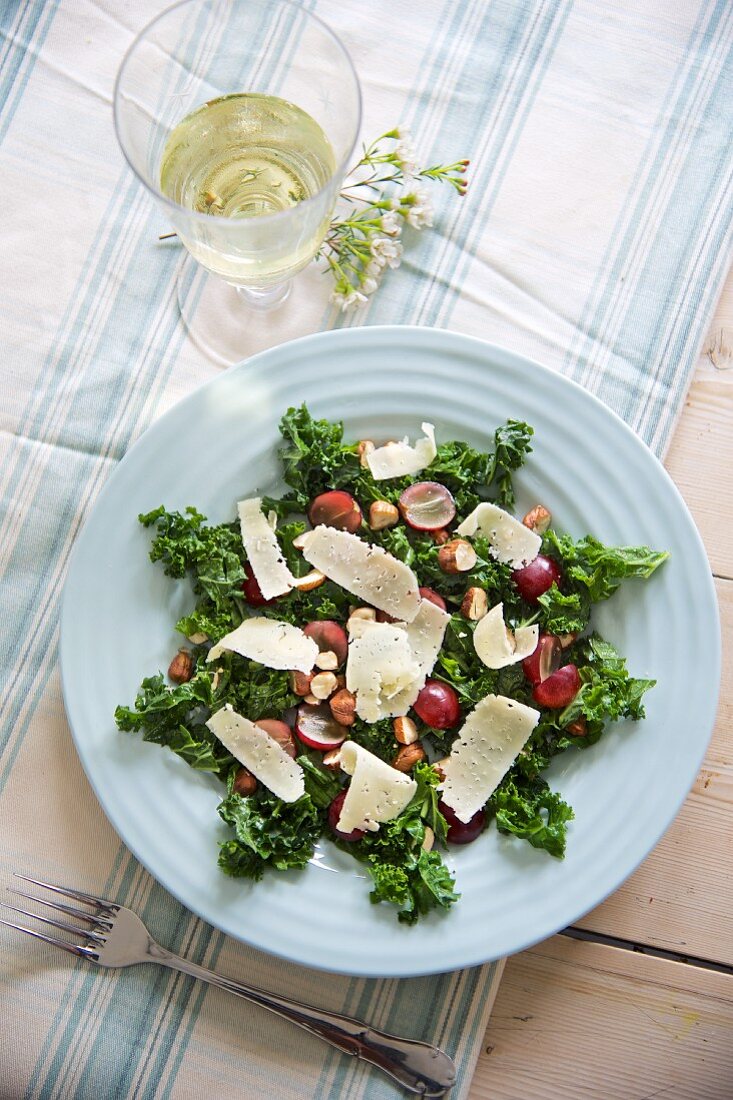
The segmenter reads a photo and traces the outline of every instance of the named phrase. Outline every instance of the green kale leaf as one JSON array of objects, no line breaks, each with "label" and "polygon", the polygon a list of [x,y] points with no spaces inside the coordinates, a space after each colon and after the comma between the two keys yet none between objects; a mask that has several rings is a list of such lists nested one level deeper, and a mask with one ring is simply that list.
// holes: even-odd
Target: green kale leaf
[{"label": "green kale leaf", "polygon": [[219,815],[234,831],[234,838],[223,843],[220,848],[219,865],[226,873],[239,877],[260,878],[265,868],[271,866],[279,870],[305,867],[313,854],[315,843],[321,834],[323,826],[321,816],[310,795],[306,793],[293,803],[285,803],[260,785],[253,796],[245,798],[231,792],[219,805]]},{"label": "green kale leaf", "polygon": [[574,816],[571,807],[549,789],[548,784],[539,777],[532,782],[518,783],[511,771],[491,797],[489,807],[494,814],[498,830],[502,833],[515,835],[528,841],[534,847],[543,849],[557,858],[562,858],[565,852],[567,824]]}]

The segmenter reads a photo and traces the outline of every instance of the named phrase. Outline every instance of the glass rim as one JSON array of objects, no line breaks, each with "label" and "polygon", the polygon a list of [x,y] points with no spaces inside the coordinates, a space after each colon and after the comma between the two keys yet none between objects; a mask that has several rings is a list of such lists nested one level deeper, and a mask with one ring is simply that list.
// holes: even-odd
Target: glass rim
[{"label": "glass rim", "polygon": [[138,180],[162,205],[205,224],[214,222],[219,225],[226,220],[233,222],[256,220],[258,224],[285,219],[292,215],[293,210],[312,204],[319,200],[339,175],[343,176],[356,146],[361,127],[363,99],[359,77],[349,52],[338,35],[320,17],[309,11],[293,0],[279,0],[282,4],[305,15],[307,20],[317,24],[336,45],[340,51],[353,78],[356,91],[356,116],[353,140],[327,181],[316,192],[300,202],[295,207],[267,214],[258,215],[256,219],[223,219],[219,216],[193,210],[171,199],[158,187],[151,184],[138,170],[128,153],[122,137],[118,110],[121,85],[128,63],[137,47],[155,26],[176,10],[204,3],[207,0],[177,0],[144,26],[135,36],[124,54],[117,73],[113,89],[113,122],[118,145],[128,166]]}]

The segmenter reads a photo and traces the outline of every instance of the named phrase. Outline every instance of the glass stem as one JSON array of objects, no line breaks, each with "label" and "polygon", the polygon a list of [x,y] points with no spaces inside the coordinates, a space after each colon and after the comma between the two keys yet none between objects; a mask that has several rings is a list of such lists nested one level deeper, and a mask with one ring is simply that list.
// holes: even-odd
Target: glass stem
[{"label": "glass stem", "polygon": [[280,307],[286,300],[290,293],[292,280],[283,283],[263,288],[236,286],[237,291],[242,301],[248,308],[263,312],[271,311]]}]

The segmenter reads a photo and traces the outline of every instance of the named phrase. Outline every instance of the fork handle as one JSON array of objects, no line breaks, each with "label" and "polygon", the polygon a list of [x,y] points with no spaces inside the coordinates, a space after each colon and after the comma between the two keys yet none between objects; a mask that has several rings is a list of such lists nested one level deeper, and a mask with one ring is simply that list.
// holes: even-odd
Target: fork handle
[{"label": "fork handle", "polygon": [[354,1018],[307,1005],[230,979],[175,955],[151,941],[148,956],[150,960],[219,987],[275,1013],[320,1038],[344,1053],[369,1063],[397,1081],[407,1090],[427,1098],[443,1096],[456,1080],[456,1068],[452,1059],[438,1047],[420,1041],[402,1038],[378,1030]]}]

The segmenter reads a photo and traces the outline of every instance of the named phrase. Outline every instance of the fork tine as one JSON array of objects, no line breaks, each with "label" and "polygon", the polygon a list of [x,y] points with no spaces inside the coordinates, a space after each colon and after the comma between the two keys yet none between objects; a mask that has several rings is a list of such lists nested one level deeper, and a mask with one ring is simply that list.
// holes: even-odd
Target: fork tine
[{"label": "fork tine", "polygon": [[39,886],[97,908],[101,908],[110,912],[116,912],[119,907],[116,903],[70,888],[52,884],[16,873],[15,876],[25,881]]},{"label": "fork tine", "polygon": [[93,948],[71,944],[63,940],[48,936],[36,930],[17,924],[0,919],[0,924],[28,934],[32,936],[77,956],[86,958],[92,961],[96,961],[97,956]]},{"label": "fork tine", "polygon": [[37,920],[66,932],[83,935],[84,938],[90,938],[98,942],[103,943],[107,940],[103,934],[90,929],[86,930],[68,922],[58,920],[43,916],[40,914],[24,910],[5,902],[1,902],[4,907],[22,915]]},{"label": "fork tine", "polygon": [[12,893],[66,914],[80,919],[92,926],[109,926],[111,921],[111,915],[99,914],[93,914],[63,903],[38,897],[12,887],[7,887],[8,891]]}]

